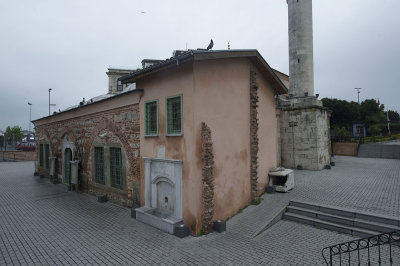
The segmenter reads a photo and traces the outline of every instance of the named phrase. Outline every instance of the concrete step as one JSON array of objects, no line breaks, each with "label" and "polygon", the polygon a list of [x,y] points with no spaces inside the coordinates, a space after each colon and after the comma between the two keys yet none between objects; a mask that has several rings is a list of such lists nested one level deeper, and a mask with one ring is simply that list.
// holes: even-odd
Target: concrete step
[{"label": "concrete step", "polygon": [[391,232],[395,230],[400,230],[400,227],[393,225],[385,223],[373,222],[374,221],[365,220],[357,218],[351,218],[339,215],[335,215],[314,210],[292,206],[288,206],[287,211],[288,213],[292,213],[305,216],[322,220],[334,223],[365,229],[373,231],[384,232]]},{"label": "concrete step", "polygon": [[290,202],[283,216],[284,219],[299,222],[310,225],[327,229],[345,233],[361,237],[366,237],[386,232],[391,232],[396,230],[400,230],[400,219],[392,217],[351,210],[322,204],[318,204],[296,200]]},{"label": "concrete step", "polygon": [[358,154],[359,157],[370,158],[379,158],[396,159],[400,159],[400,145],[392,145],[372,144],[361,144],[359,149]]},{"label": "concrete step", "polygon": [[379,234],[380,232],[363,229],[356,227],[345,225],[335,223],[326,221],[319,219],[292,213],[285,213],[282,218],[289,220],[306,224],[317,227],[340,232],[351,235],[361,237],[368,237],[374,235]]},{"label": "concrete step", "polygon": [[301,208],[311,210],[322,212],[326,214],[336,215],[338,216],[356,219],[366,221],[378,223],[395,226],[396,227],[400,227],[400,219],[393,217],[389,216],[372,214],[370,213],[353,210],[322,204],[317,204],[304,201],[296,200],[291,200],[288,207],[292,206]]}]

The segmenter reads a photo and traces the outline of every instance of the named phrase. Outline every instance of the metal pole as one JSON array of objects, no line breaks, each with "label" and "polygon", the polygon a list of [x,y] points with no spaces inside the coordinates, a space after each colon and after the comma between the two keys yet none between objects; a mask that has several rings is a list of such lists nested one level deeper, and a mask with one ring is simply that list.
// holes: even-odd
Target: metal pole
[{"label": "metal pole", "polygon": [[356,91],[357,89],[358,99],[358,105],[360,102],[359,97],[360,91],[362,88],[355,88]]},{"label": "metal pole", "polygon": [[49,114],[48,114],[50,117],[50,93],[52,89],[50,88],[48,89],[49,95]]},{"label": "metal pole", "polygon": [[33,105],[29,102],[28,101],[29,108],[30,106],[30,110],[29,125],[29,133],[30,135],[31,127],[31,105]]}]

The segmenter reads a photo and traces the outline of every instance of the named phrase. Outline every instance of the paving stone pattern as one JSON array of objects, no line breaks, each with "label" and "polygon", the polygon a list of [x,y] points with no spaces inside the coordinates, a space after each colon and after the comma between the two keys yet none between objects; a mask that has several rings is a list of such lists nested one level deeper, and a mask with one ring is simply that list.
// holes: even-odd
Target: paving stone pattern
[{"label": "paving stone pattern", "polygon": [[[223,265],[323,265],[321,251],[323,247],[355,239],[354,237],[283,220],[263,232],[263,227],[293,198],[350,208],[356,208],[375,213],[399,217],[400,160],[354,158],[350,157],[335,157],[336,165],[333,169],[318,172],[310,171],[295,171],[296,188],[291,193],[281,194],[264,194],[262,203],[257,206],[251,206],[227,221],[227,231],[221,234],[213,233],[206,236],[180,239],[130,218],[130,209],[111,203],[98,203],[96,197],[82,193],[68,192],[64,184],[53,185],[48,180],[33,176],[33,162],[0,162],[0,265],[93,265]],[[395,247],[394,254],[398,264],[400,261],[400,250]]]}]

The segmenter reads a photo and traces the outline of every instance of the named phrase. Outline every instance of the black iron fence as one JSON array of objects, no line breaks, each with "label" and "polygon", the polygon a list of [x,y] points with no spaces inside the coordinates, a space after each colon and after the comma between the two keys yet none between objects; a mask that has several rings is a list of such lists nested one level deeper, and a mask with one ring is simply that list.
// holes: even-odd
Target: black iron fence
[{"label": "black iron fence", "polygon": [[322,250],[322,255],[327,265],[400,265],[400,229],[392,232],[380,234],[369,237],[347,242],[334,245],[327,247]]}]

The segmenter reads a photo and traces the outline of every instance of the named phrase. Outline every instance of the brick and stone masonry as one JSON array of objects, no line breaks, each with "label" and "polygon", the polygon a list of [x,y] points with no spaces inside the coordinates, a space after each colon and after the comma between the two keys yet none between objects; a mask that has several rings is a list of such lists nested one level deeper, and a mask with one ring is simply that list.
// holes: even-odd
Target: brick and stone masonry
[{"label": "brick and stone masonry", "polygon": [[[131,207],[138,204],[135,200],[140,199],[140,195],[136,195],[140,190],[140,181],[139,152],[140,148],[139,137],[139,105],[135,104],[127,106],[65,120],[45,124],[36,127],[37,147],[42,143],[46,143],[50,144],[50,156],[56,156],[56,172],[59,182],[63,182],[62,171],[62,146],[64,141],[70,141],[74,144],[73,158],[80,161],[79,169],[80,183],[79,187],[85,191],[97,195],[106,193],[109,199],[122,205]],[[96,185],[94,181],[94,166],[93,164],[94,144],[115,145],[120,146],[123,154],[123,178],[125,177],[123,189],[118,189]],[[49,175],[49,171],[45,167],[39,167],[39,174]],[[37,158],[39,158],[39,147],[37,150]]]},{"label": "brick and stone masonry", "polygon": [[330,164],[330,154],[329,150],[330,146],[329,131],[329,111],[321,105],[323,103],[314,97],[306,97],[302,98],[295,98],[286,100],[282,99],[279,101],[282,109],[280,120],[281,124],[280,128],[282,161],[282,166],[289,168],[301,167],[305,169],[314,170],[322,170],[325,166]]},{"label": "brick and stone masonry", "polygon": [[256,71],[250,71],[250,161],[250,176],[251,180],[252,200],[253,201],[257,200],[258,196],[258,191],[257,187],[258,179],[258,154],[259,146],[258,129],[259,125],[258,120],[258,109],[257,111],[259,99],[258,94],[258,86],[256,80]]},{"label": "brick and stone masonry", "polygon": [[210,128],[205,124],[207,123],[202,122],[201,134],[202,138],[202,162],[203,166],[202,170],[203,182],[203,189],[202,194],[203,206],[202,229],[203,232],[209,232],[212,228],[213,224],[214,204],[214,176],[213,172],[214,168],[214,164],[213,145],[211,136],[211,132]]}]

